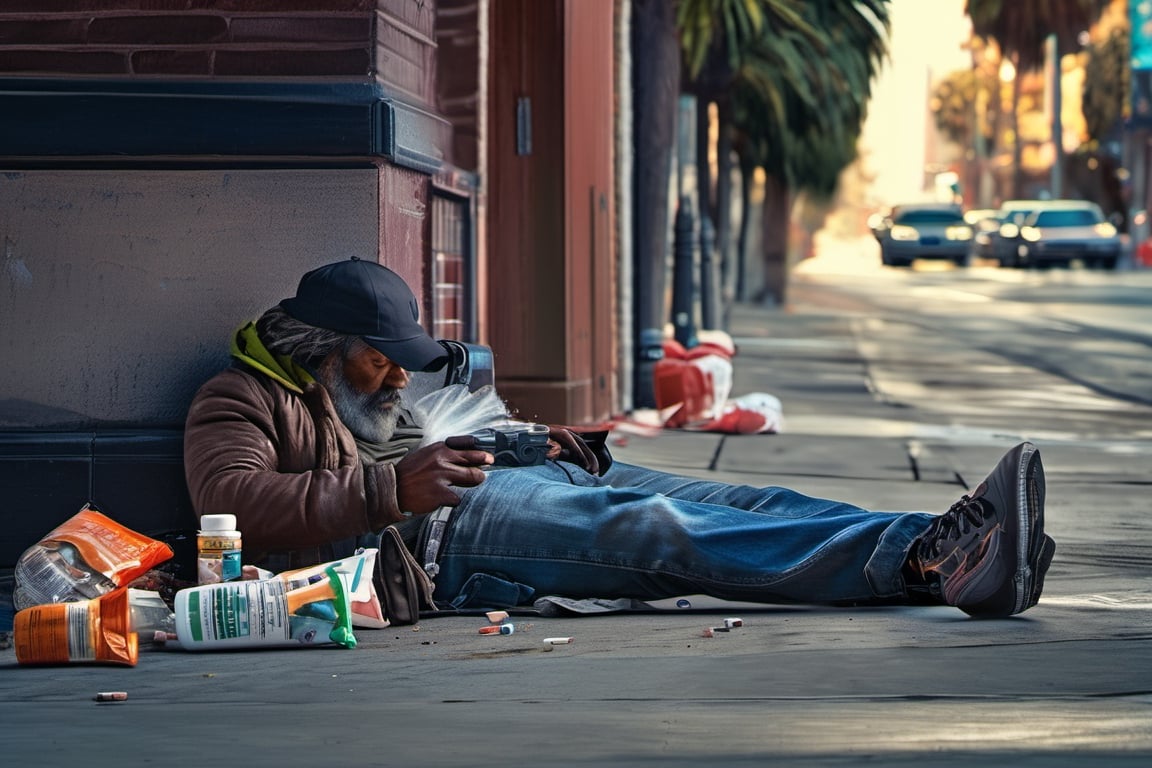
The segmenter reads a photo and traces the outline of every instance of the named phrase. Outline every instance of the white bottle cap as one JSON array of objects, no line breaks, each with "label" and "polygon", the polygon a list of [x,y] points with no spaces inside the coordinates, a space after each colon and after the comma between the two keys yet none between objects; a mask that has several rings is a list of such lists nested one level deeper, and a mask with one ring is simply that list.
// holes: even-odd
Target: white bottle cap
[{"label": "white bottle cap", "polygon": [[214,514],[212,515],[203,515],[200,519],[200,530],[205,531],[231,531],[236,530],[237,521],[235,514]]}]

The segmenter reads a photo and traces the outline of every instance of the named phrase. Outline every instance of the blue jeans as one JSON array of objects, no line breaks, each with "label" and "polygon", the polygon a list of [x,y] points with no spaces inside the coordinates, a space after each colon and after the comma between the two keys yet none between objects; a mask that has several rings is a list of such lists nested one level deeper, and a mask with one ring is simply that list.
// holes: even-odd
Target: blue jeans
[{"label": "blue jeans", "polygon": [[684,477],[616,462],[602,478],[565,463],[548,462],[540,467],[492,470],[483,485],[463,491],[441,545],[435,598],[458,608],[503,607],[527,603],[536,595],[654,600],[688,594],[705,594],[722,599],[771,603],[893,603],[906,597],[901,570],[912,540],[927,528],[931,514],[871,512],[846,503],[809,497],[780,487],[757,488]]}]

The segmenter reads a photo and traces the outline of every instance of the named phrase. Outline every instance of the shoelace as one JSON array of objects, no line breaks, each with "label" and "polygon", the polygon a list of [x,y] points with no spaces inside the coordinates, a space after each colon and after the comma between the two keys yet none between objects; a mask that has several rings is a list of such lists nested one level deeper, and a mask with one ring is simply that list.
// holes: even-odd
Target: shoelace
[{"label": "shoelace", "polygon": [[969,532],[972,527],[978,527],[985,522],[985,510],[980,500],[965,494],[942,515],[934,520],[924,538],[932,555],[939,554],[943,542]]}]

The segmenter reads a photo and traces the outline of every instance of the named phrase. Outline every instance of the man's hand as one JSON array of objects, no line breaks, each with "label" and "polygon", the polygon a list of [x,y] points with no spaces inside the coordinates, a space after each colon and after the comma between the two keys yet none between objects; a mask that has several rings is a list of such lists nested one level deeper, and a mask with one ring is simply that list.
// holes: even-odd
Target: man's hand
[{"label": "man's hand", "polygon": [[591,474],[599,474],[599,461],[589,446],[575,433],[566,427],[549,425],[549,439],[550,447],[548,458],[556,460],[561,460],[576,464]]},{"label": "man's hand", "polygon": [[495,458],[488,452],[468,449],[475,446],[464,446],[457,442],[450,448],[448,444],[457,439],[450,437],[448,441],[435,443],[411,452],[395,464],[397,502],[401,510],[417,514],[426,514],[434,511],[441,506],[456,506],[461,500],[452,487],[474,487],[483,482],[486,476],[481,467],[491,464]]}]

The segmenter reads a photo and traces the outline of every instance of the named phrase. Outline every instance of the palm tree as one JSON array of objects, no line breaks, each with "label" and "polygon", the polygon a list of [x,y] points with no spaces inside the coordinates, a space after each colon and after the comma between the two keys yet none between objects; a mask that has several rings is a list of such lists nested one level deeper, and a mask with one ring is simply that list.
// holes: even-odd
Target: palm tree
[{"label": "palm tree", "polygon": [[1112,30],[1103,42],[1088,46],[1082,98],[1082,109],[1090,142],[1100,143],[1115,133],[1123,118],[1124,107],[1129,98],[1131,69],[1128,62],[1131,50],[1130,31],[1126,26]]},{"label": "palm tree", "polygon": [[[740,76],[746,52],[769,28],[788,30],[793,34],[816,40],[819,34],[807,25],[793,0],[680,0],[677,12],[677,25],[680,35],[684,65],[684,90],[697,96],[697,158],[702,249],[710,246],[704,234],[706,226],[715,232],[714,250],[719,256],[721,302],[726,310],[737,296],[738,269],[731,249],[731,198],[733,123],[732,87]],[[708,104],[715,104],[717,116],[716,176],[713,180],[709,159]],[[726,320],[719,322],[706,310],[714,297],[706,295],[704,324],[727,326]],[[791,61],[787,66],[797,69],[803,62]]]},{"label": "palm tree", "polygon": [[[1046,61],[1046,42],[1054,36],[1057,85],[1059,76],[1059,61],[1064,54],[1075,50],[1080,37],[1100,15],[1111,0],[966,0],[966,12],[972,21],[974,35],[997,42],[1004,56],[1014,63],[1017,73],[1040,71]],[[1052,90],[1057,101],[1053,106],[1054,179],[1059,180],[1063,162],[1062,131],[1058,87]],[[1013,196],[1018,195],[1021,176],[1018,126],[1014,125],[1015,139]],[[1015,115],[1019,97],[1019,76],[1014,80],[1013,111]]]},{"label": "palm tree", "polygon": [[966,184],[970,191],[969,201],[977,208],[982,197],[981,187],[982,164],[995,140],[994,124],[992,119],[998,112],[977,105],[991,105],[999,98],[1000,82],[996,74],[988,72],[986,67],[973,66],[969,68],[953,71],[935,85],[929,101],[929,108],[933,115],[936,127],[945,138],[962,148],[973,152],[973,159]]},{"label": "palm tree", "polygon": [[[742,189],[747,196],[749,169],[763,166],[769,181],[764,207],[766,284],[758,292],[761,299],[784,300],[787,268],[788,217],[796,191],[830,197],[841,170],[853,160],[874,73],[886,52],[889,0],[811,0],[802,4],[786,0],[682,0],[678,13],[687,79],[693,91],[717,103],[722,146],[737,146],[745,181]],[[723,265],[733,265],[727,251],[728,152],[723,153],[716,187],[717,231]],[[724,278],[725,296],[744,298],[743,269],[727,267]],[[742,247],[747,243],[747,205],[740,238]]]},{"label": "palm tree", "polygon": [[1089,45],[1086,50],[1085,77],[1082,94],[1082,110],[1089,140],[1078,150],[1069,169],[1074,181],[1079,170],[1079,188],[1086,196],[1097,201],[1123,232],[1129,232],[1128,207],[1118,173],[1120,159],[1117,152],[1109,147],[1122,136],[1124,111],[1130,99],[1131,57],[1130,26],[1125,24],[1113,30],[1099,43]]},{"label": "palm tree", "polygon": [[744,136],[740,145],[767,174],[763,212],[765,281],[754,298],[782,303],[786,300],[789,220],[794,200],[800,192],[818,200],[827,200],[834,194],[841,172],[857,157],[856,143],[861,131],[871,93],[871,83],[887,53],[887,36],[890,25],[887,0],[817,0],[803,4],[802,14],[805,27],[821,31],[817,41],[782,30],[767,30],[750,49],[736,83],[737,121]]}]

